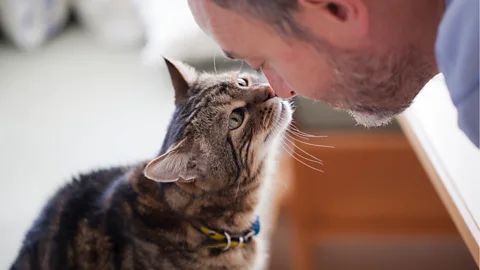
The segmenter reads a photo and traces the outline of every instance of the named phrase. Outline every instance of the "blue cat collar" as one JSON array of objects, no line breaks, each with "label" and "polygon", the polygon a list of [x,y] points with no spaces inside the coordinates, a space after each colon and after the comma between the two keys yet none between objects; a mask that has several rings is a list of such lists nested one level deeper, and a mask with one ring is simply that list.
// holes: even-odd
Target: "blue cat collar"
[{"label": "blue cat collar", "polygon": [[258,215],[257,214],[255,222],[252,224],[251,229],[253,229],[254,233],[254,236],[259,234],[261,226],[260,225],[260,219]]}]

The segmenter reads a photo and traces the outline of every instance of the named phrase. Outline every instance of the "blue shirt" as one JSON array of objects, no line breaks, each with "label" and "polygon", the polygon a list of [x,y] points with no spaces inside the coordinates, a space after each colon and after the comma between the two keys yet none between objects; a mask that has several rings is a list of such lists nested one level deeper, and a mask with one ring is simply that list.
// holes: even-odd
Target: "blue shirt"
[{"label": "blue shirt", "polygon": [[446,0],[446,9],[439,27],[436,43],[436,56],[438,65],[440,70],[443,74],[452,100],[458,111],[458,124],[460,128],[472,142],[479,148],[480,135],[479,128],[479,78],[480,74],[479,69],[479,34],[480,30],[479,21],[479,0]]}]

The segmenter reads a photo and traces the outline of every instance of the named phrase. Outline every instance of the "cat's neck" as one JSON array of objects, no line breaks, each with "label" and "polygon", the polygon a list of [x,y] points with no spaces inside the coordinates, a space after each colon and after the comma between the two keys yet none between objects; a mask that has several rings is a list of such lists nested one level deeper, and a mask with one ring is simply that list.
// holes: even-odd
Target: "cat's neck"
[{"label": "cat's neck", "polygon": [[[179,182],[167,183],[158,183],[146,178],[143,174],[141,167],[134,169],[129,178],[129,182],[139,197],[141,202],[146,204],[151,209],[163,209],[159,215],[165,215],[164,211],[171,211],[173,215],[180,219],[187,221],[194,220],[196,222],[215,230],[231,232],[233,233],[242,232],[249,229],[251,225],[255,220],[256,210],[260,200],[260,192],[261,184],[264,180],[264,173],[258,173],[254,178],[250,177],[242,177],[242,183],[230,186],[219,191],[211,192],[199,191],[194,188],[194,183],[187,184]],[[151,214],[155,215],[155,211]]]},{"label": "cat's neck", "polygon": [[243,186],[242,188],[236,186],[224,189],[217,192],[192,192],[191,186],[180,183],[163,184],[165,202],[176,212],[190,220],[195,220],[196,222],[215,230],[231,232],[233,233],[242,232],[249,229],[256,216],[255,211],[258,205],[260,193],[260,185],[261,179],[244,179],[249,183],[247,187]]}]

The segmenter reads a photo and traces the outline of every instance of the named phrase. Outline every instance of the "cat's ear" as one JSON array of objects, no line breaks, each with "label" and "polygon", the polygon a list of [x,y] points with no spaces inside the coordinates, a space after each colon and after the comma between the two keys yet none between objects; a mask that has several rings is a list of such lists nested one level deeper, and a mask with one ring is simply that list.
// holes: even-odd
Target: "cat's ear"
[{"label": "cat's ear", "polygon": [[198,78],[198,74],[196,70],[192,67],[186,64],[176,61],[171,60],[165,57],[164,57],[170,76],[175,92],[175,103],[178,104],[188,98],[188,90]]},{"label": "cat's ear", "polygon": [[198,147],[190,145],[184,141],[182,141],[172,148],[166,153],[151,161],[145,168],[144,173],[146,177],[157,182],[174,182],[180,180],[188,181],[199,177],[201,173],[200,168],[203,167],[198,165]]}]

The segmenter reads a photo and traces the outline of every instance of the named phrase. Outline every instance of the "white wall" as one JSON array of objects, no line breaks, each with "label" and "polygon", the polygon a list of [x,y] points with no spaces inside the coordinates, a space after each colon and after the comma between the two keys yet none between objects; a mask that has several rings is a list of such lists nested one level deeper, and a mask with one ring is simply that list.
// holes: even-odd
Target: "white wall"
[{"label": "white wall", "polygon": [[0,44],[0,240],[0,269],[6,269],[15,257],[25,232],[49,196],[63,183],[79,172],[87,172],[91,169],[111,165],[120,165],[152,157],[160,148],[173,107],[173,95],[165,69],[154,70],[142,66],[138,52],[116,53],[102,49],[82,31],[74,29],[61,35],[40,51],[33,54],[23,54],[6,44]]}]

